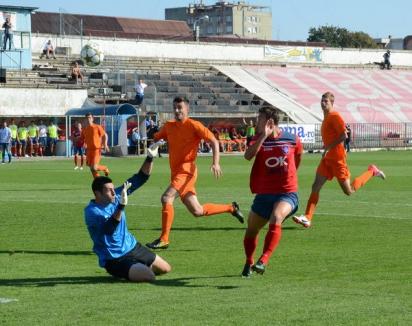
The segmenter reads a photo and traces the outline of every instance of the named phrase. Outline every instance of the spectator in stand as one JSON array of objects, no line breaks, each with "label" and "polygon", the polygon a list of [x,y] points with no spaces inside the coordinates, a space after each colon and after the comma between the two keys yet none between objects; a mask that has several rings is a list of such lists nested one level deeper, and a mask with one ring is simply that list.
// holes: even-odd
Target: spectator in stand
[{"label": "spectator in stand", "polygon": [[72,65],[71,72],[71,78],[75,80],[77,85],[79,80],[80,78],[81,84],[82,85],[83,85],[83,81],[84,77],[82,73],[78,62],[77,61]]},{"label": "spectator in stand", "polygon": [[45,154],[47,146],[47,127],[44,123],[42,119],[39,120],[38,129],[38,149],[39,155],[43,157],[44,153]]},{"label": "spectator in stand", "polygon": [[44,44],[43,48],[41,56],[40,54],[40,59],[42,59],[45,54],[46,56],[46,58],[49,59],[51,55],[54,58],[52,59],[56,59],[55,54],[54,48],[51,42],[51,40],[49,40]]},{"label": "spectator in stand", "polygon": [[11,123],[10,123],[9,127],[11,131],[11,148],[12,156],[17,156],[17,149],[18,145],[17,136],[17,132],[18,128],[16,124],[14,119],[11,119]]},{"label": "spectator in stand", "polygon": [[351,133],[351,129],[349,124],[346,124],[345,128],[346,128],[345,132],[346,136],[344,143],[346,152],[350,152]]},{"label": "spectator in stand", "polygon": [[25,125],[25,121],[21,121],[17,130],[17,138],[19,147],[18,150],[18,156],[21,157],[28,157],[28,155],[26,153],[26,147],[28,135],[28,131]]},{"label": "spectator in stand", "polygon": [[136,93],[135,99],[136,105],[141,105],[142,101],[143,103],[144,95],[144,90],[148,85],[144,83],[143,79],[139,79],[139,80],[135,87]]},{"label": "spectator in stand", "polygon": [[391,53],[390,50],[386,50],[388,51],[383,55],[384,61],[384,68],[389,69],[387,70],[391,69],[390,57]]},{"label": "spectator in stand", "polygon": [[11,156],[12,156],[10,151],[11,135],[11,131],[9,127],[8,128],[7,123],[4,119],[2,126],[0,128],[0,147],[2,154],[2,164],[5,164],[6,152],[8,156],[8,163],[11,163]]},{"label": "spectator in stand", "polygon": [[3,46],[3,50],[6,50],[7,42],[8,39],[9,43],[9,50],[11,50],[11,48],[13,41],[12,25],[8,16],[2,26],[3,30],[3,35],[4,41]]},{"label": "spectator in stand", "polygon": [[240,135],[237,131],[235,127],[232,127],[229,133],[229,136],[231,140],[235,146],[235,149],[239,151],[243,151],[245,150],[244,141]]}]

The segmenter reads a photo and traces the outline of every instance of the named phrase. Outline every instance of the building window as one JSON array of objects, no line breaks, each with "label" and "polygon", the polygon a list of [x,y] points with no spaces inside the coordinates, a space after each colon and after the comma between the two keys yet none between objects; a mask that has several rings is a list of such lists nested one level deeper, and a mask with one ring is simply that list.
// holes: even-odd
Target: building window
[{"label": "building window", "polygon": [[231,23],[232,21],[232,16],[228,15],[230,16],[226,16],[226,21],[227,23]]},{"label": "building window", "polygon": [[247,22],[251,23],[249,22],[251,22],[251,17],[249,16],[246,17]]},{"label": "building window", "polygon": [[212,23],[211,25],[210,23],[207,27],[207,34],[213,34],[214,32]]},{"label": "building window", "polygon": [[252,28],[250,27],[247,28],[247,33],[250,34],[252,33]]},{"label": "building window", "polygon": [[233,33],[233,29],[232,25],[226,25],[226,33]]},{"label": "building window", "polygon": [[188,25],[192,25],[193,23],[193,17],[188,17],[187,21]]}]

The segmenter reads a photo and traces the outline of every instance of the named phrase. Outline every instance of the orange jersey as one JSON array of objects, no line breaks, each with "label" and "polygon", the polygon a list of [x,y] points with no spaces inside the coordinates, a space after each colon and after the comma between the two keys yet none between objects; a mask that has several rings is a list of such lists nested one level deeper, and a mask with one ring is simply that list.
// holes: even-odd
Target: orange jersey
[{"label": "orange jersey", "polygon": [[160,131],[153,136],[155,140],[163,139],[168,142],[169,154],[169,162],[172,176],[173,176],[179,173],[193,173],[194,162],[197,156],[198,148],[201,139],[208,141],[215,139],[215,138],[211,131],[206,128],[202,123],[189,118],[183,121],[167,121]]},{"label": "orange jersey", "polygon": [[[321,131],[322,140],[325,146],[326,147],[338,139],[346,130],[345,123],[338,111],[329,112],[322,122]],[[327,159],[332,159],[337,160],[342,159],[346,157],[346,152],[343,143],[340,143],[328,151],[325,157]]]},{"label": "orange jersey", "polygon": [[105,136],[105,132],[101,125],[94,124],[88,126],[82,130],[81,136],[81,140],[83,140],[87,147],[87,149],[100,149],[102,146],[102,141],[101,139],[104,134]]}]

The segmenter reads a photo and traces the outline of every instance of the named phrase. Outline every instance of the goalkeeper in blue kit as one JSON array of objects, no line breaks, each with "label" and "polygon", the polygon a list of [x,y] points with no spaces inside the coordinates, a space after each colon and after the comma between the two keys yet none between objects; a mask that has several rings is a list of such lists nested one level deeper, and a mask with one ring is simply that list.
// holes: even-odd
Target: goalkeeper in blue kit
[{"label": "goalkeeper in blue kit", "polygon": [[143,185],[148,179],[152,169],[153,163],[153,159],[157,154],[157,148],[152,149],[148,149],[148,155],[139,171],[127,180],[122,186],[115,188],[110,177],[100,176],[95,178],[92,184],[92,189],[95,197],[84,210],[85,220],[86,225],[93,243],[93,250],[98,257],[100,266],[106,269],[108,273],[116,277],[127,279],[134,282],[149,282],[154,280],[156,275],[158,275],[170,272],[171,267],[164,259],[150,251],[149,249],[139,243],[133,235],[128,231],[125,211],[128,201],[128,196]]}]

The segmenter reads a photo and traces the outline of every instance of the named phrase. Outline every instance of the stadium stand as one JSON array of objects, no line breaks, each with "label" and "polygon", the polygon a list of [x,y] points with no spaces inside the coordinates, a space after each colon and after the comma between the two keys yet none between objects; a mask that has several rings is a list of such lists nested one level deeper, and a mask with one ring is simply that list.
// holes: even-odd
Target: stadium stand
[{"label": "stadium stand", "polygon": [[397,70],[385,71],[361,67],[351,68],[290,66],[286,67],[249,65],[249,66],[221,66],[215,67],[247,89],[266,100],[266,101],[288,113],[295,122],[314,122],[313,117],[321,119],[322,115],[319,103],[320,96],[327,90],[332,91],[336,97],[336,106],[342,114],[347,123],[403,123],[412,122],[412,70]]}]

